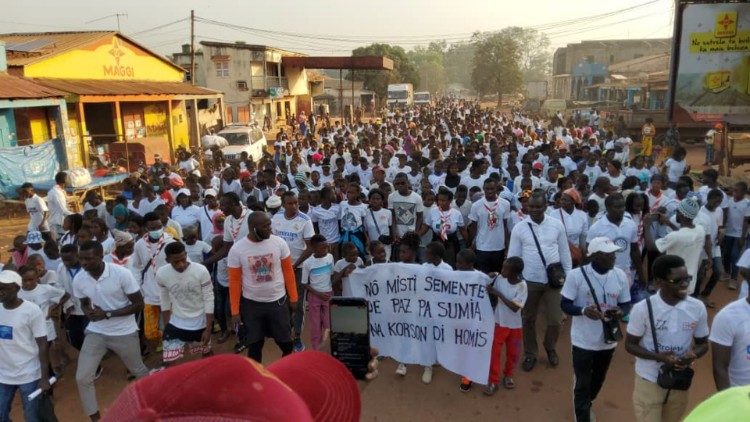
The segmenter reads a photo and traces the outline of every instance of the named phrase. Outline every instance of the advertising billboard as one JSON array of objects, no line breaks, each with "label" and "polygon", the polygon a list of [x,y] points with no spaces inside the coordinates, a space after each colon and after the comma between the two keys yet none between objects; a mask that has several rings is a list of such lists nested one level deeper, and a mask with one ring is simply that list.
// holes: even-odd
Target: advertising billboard
[{"label": "advertising billboard", "polygon": [[735,124],[750,124],[750,3],[715,3],[709,4],[691,3],[681,5],[677,21],[672,79],[672,117],[675,122],[716,122],[723,121]]}]

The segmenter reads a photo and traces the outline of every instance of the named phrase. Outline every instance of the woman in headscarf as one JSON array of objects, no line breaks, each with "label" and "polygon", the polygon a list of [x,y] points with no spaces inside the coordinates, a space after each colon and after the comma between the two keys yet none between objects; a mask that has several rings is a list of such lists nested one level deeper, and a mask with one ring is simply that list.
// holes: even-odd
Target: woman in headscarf
[{"label": "woman in headscarf", "polygon": [[128,227],[129,221],[129,212],[126,205],[124,205],[121,203],[117,203],[114,207],[112,213],[113,217],[115,221],[115,227],[117,230],[126,231]]}]

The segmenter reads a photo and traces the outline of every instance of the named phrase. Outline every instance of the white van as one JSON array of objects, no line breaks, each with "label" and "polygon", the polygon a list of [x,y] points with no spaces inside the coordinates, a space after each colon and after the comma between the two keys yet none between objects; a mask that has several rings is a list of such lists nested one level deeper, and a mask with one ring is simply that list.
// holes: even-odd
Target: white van
[{"label": "white van", "polygon": [[[234,123],[225,127],[216,134],[227,141],[228,145],[221,148],[224,158],[228,161],[236,161],[240,159],[240,155],[244,151],[256,162],[261,159],[267,147],[267,142],[262,130],[256,123]],[[210,149],[205,152],[205,156],[210,159],[213,155]]]}]

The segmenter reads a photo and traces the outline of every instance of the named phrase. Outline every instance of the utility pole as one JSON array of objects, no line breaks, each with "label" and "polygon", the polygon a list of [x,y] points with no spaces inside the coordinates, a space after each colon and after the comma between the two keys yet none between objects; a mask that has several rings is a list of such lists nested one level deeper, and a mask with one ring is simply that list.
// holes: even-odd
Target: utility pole
[{"label": "utility pole", "polygon": [[195,18],[194,10],[191,10],[190,19],[191,23],[190,28],[191,45],[190,50],[191,57],[190,64],[190,68],[191,84],[195,86],[195,34],[194,30]]}]

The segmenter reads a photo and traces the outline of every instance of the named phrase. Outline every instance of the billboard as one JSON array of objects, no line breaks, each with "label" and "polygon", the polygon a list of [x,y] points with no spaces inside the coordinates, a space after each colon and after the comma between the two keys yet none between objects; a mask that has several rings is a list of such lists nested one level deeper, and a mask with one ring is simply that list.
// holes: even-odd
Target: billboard
[{"label": "billboard", "polygon": [[750,3],[717,3],[709,4],[691,3],[681,5],[677,12],[680,16],[676,20],[674,56],[672,71],[672,119],[679,123],[724,121],[735,124],[750,124]]}]

